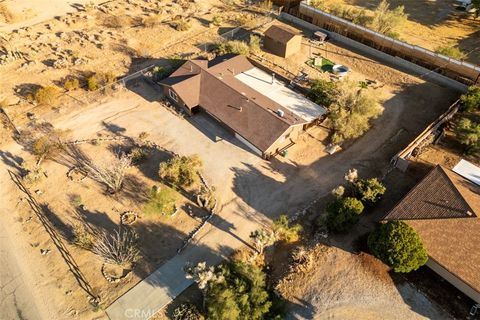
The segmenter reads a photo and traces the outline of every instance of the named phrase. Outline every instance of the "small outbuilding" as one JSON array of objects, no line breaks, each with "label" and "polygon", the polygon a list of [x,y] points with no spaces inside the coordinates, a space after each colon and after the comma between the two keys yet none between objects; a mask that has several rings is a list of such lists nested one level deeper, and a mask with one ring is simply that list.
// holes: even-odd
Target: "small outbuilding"
[{"label": "small outbuilding", "polygon": [[276,55],[286,58],[300,51],[301,49],[302,37],[300,31],[296,29],[289,27],[281,25],[274,25],[268,28],[264,34],[264,48],[268,51]]}]

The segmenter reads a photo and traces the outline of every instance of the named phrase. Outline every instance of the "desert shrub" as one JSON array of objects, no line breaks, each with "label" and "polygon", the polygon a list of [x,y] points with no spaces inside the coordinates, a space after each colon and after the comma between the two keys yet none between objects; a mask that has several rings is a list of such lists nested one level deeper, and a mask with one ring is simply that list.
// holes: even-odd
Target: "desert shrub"
[{"label": "desert shrub", "polygon": [[275,239],[275,234],[272,232],[268,230],[264,229],[259,229],[252,232],[251,231],[250,238],[253,240],[255,247],[259,254],[262,254],[265,247],[274,243]]},{"label": "desert shrub", "polygon": [[435,47],[435,52],[458,60],[464,60],[466,57],[465,53],[464,53],[457,47],[451,45],[447,45],[445,46],[440,46],[436,48]]},{"label": "desert shrub", "polygon": [[192,272],[191,276],[195,281],[204,294],[208,319],[217,320],[233,320],[250,319],[254,320],[267,319],[276,319],[275,315],[267,314],[271,311],[273,303],[271,296],[267,289],[266,275],[259,267],[254,265],[236,261],[237,262],[225,263],[215,268],[191,268]]},{"label": "desert shrub", "polygon": [[202,168],[203,164],[199,156],[197,155],[190,156],[175,156],[171,159],[166,162],[161,163],[159,167],[159,174],[160,178],[165,180],[175,186],[184,187],[189,187],[193,185],[199,181],[199,177],[197,172]]},{"label": "desert shrub", "polygon": [[223,17],[222,16],[222,15],[217,14],[219,15],[215,15],[212,20],[212,24],[216,26],[221,26],[224,21]]},{"label": "desert shrub", "polygon": [[346,231],[356,224],[359,220],[362,213],[364,209],[364,206],[361,201],[355,198],[351,197],[346,197],[344,198],[340,198],[335,200],[327,206],[326,210],[328,214],[326,220],[327,226],[330,230],[338,232]]},{"label": "desert shrub", "polygon": [[256,26],[257,22],[257,18],[254,16],[256,15],[244,13],[237,16],[236,21],[238,25],[246,27],[252,27]]},{"label": "desert shrub", "polygon": [[467,118],[462,118],[458,120],[454,128],[454,132],[456,136],[456,139],[466,147],[466,153],[474,155],[480,153],[480,123],[474,122]]},{"label": "desert shrub", "polygon": [[310,3],[310,5],[321,10],[324,10],[325,8],[325,0],[311,0]]},{"label": "desert shrub", "polygon": [[56,129],[33,140],[32,145],[32,152],[37,158],[37,164],[39,164],[45,159],[52,159],[59,155],[59,154],[63,149],[63,145],[67,136],[69,135],[69,131],[65,130],[60,130]]},{"label": "desert shrub", "polygon": [[98,89],[99,87],[97,76],[93,75],[87,78],[87,87],[89,91],[94,91]]},{"label": "desert shrub", "polygon": [[250,52],[257,53],[261,51],[261,41],[260,37],[253,35],[251,35],[249,41],[249,50]]},{"label": "desert shrub", "polygon": [[199,312],[195,305],[183,303],[174,310],[172,316],[173,320],[203,320],[204,316]]},{"label": "desert shrub", "polygon": [[22,179],[28,184],[33,185],[40,182],[46,175],[43,169],[38,165],[33,166],[27,165],[24,164],[22,168],[24,172],[23,176],[22,174]]},{"label": "desert shrub", "polygon": [[313,101],[318,104],[328,108],[335,101],[337,93],[337,87],[336,83],[329,81],[321,79],[317,79],[312,82],[310,89],[308,93],[308,97]]},{"label": "desert shrub", "polygon": [[59,88],[55,86],[44,86],[46,87],[39,88],[35,93],[34,98],[37,103],[41,105],[48,105],[50,106],[55,104],[59,98],[60,92]]},{"label": "desert shrub", "polygon": [[178,199],[178,195],[177,192],[166,186],[160,188],[153,186],[150,192],[149,199],[145,206],[143,211],[146,215],[151,216],[161,215],[165,216],[169,216],[173,215],[176,209],[176,203]]},{"label": "desert shrub", "polygon": [[297,241],[300,237],[300,232],[301,234],[302,229],[301,225],[297,224],[291,225],[287,216],[282,214],[278,219],[274,221],[273,226],[273,231],[276,239],[282,241],[289,242],[293,242]]},{"label": "desert shrub", "polygon": [[403,26],[407,22],[408,16],[404,11],[404,6],[399,6],[394,9],[390,9],[390,4],[385,0],[383,0],[377,7],[374,11],[373,17],[369,25],[370,28],[380,33],[395,37],[399,37],[398,36],[397,30]]},{"label": "desert shrub", "polygon": [[70,199],[71,204],[75,207],[77,207],[81,206],[83,201],[82,200],[81,196],[77,194],[75,194],[71,196]]},{"label": "desert shrub", "polygon": [[181,19],[172,23],[172,26],[178,31],[186,31],[190,29],[192,25],[191,24],[190,22],[186,20]]},{"label": "desert shrub", "polygon": [[129,16],[123,15],[110,15],[105,18],[103,22],[103,26],[110,28],[118,29],[131,26],[132,20]]},{"label": "desert shrub", "polygon": [[101,163],[85,162],[83,164],[89,175],[95,180],[106,185],[111,193],[116,193],[122,188],[126,173],[131,164],[131,158],[124,154],[116,154],[113,158],[108,161],[105,161]]},{"label": "desert shrub", "polygon": [[331,123],[333,131],[332,142],[338,144],[350,139],[357,138],[366,132],[370,127],[370,120],[378,117],[383,112],[383,108],[378,102],[377,98],[366,90],[359,88],[357,83],[352,81],[344,80],[337,88],[337,92],[333,102],[329,109],[328,118]]},{"label": "desert shrub", "polygon": [[354,191],[355,196],[359,198],[363,202],[372,204],[378,201],[386,191],[386,187],[376,178],[372,178],[368,179],[358,179],[353,183]]},{"label": "desert shrub", "polygon": [[243,55],[248,55],[250,52],[250,48],[248,44],[242,41],[238,40],[231,40],[233,41],[228,41],[219,43],[216,48],[214,52],[218,55],[230,54],[228,53]]},{"label": "desert shrub", "polygon": [[129,155],[132,161],[132,163],[137,164],[138,164],[144,161],[148,158],[149,154],[149,153],[145,148],[139,147],[134,147],[129,151]]},{"label": "desert shrub", "polygon": [[391,221],[382,224],[368,236],[368,246],[373,255],[380,259],[386,264],[393,268],[395,272],[407,273],[411,271],[416,270],[427,262],[428,258],[427,253],[419,236],[414,229],[402,221]]},{"label": "desert shrub", "polygon": [[70,78],[72,79],[67,79],[64,83],[64,89],[68,91],[72,91],[78,89],[80,86],[79,80],[76,78]]},{"label": "desert shrub", "polygon": [[74,244],[79,247],[86,250],[91,250],[93,246],[94,240],[94,238],[92,234],[88,232],[84,226],[85,225],[83,225],[79,223],[75,223],[72,228],[73,236],[73,244]]},{"label": "desert shrub", "polygon": [[164,18],[162,14],[155,14],[150,16],[149,16],[142,19],[142,24],[146,27],[153,27],[163,22]]},{"label": "desert shrub", "polygon": [[473,112],[479,110],[480,110],[480,87],[478,86],[470,86],[468,89],[467,93],[463,94],[460,98],[461,106],[462,104],[462,109],[468,112]]},{"label": "desert shrub", "polygon": [[92,246],[92,251],[100,257],[107,263],[125,266],[136,261],[139,257],[139,251],[137,245],[138,236],[131,228],[122,227],[110,233],[106,232],[102,232],[96,235],[96,239]]},{"label": "desert shrub", "polygon": [[261,0],[259,3],[259,7],[263,10],[268,11],[272,10],[273,6],[273,1],[271,0]]}]

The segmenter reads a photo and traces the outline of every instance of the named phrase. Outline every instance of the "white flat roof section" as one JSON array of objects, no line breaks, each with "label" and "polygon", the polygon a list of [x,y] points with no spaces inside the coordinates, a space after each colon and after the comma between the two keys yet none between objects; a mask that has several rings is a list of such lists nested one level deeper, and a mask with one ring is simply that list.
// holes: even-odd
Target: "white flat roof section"
[{"label": "white flat roof section", "polygon": [[453,171],[474,183],[478,185],[480,185],[480,167],[477,166],[465,160],[461,159],[453,169]]},{"label": "white flat roof section", "polygon": [[235,78],[247,85],[261,94],[271,99],[292,112],[309,122],[314,120],[322,115],[327,111],[324,107],[320,106],[309,100],[307,98],[285,86],[282,82],[276,79],[272,82],[272,75],[265,72],[257,68],[253,68],[235,76]]}]

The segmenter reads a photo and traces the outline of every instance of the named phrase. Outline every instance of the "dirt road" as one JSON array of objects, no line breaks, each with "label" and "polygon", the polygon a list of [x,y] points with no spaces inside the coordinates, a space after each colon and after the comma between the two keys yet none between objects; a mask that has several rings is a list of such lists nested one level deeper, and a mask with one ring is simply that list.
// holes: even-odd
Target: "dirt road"
[{"label": "dirt road", "polygon": [[3,221],[0,219],[0,305],[0,319],[17,320],[32,320],[43,319],[39,312],[33,295],[30,281],[25,276],[23,270],[25,266],[21,266],[18,262],[13,251],[14,249],[10,240],[6,233]]}]

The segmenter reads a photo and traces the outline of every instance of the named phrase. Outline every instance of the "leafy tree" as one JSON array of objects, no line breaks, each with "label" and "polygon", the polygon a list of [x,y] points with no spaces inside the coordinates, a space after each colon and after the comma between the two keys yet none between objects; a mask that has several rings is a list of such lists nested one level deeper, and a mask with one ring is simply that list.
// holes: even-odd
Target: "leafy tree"
[{"label": "leafy tree", "polygon": [[471,86],[470,88],[469,86],[467,93],[463,94],[460,98],[460,101],[464,110],[468,112],[472,112],[476,111],[480,109],[480,87],[478,86]]},{"label": "leafy tree", "polygon": [[353,184],[354,190],[354,194],[359,197],[362,202],[373,203],[377,202],[386,191],[386,187],[376,178],[372,178],[368,179],[357,179]]},{"label": "leafy tree", "polygon": [[328,214],[326,222],[329,229],[334,231],[341,232],[345,231],[349,229],[358,222],[362,213],[364,209],[364,206],[361,201],[355,198],[351,197],[347,197],[335,200],[327,206],[326,210]]},{"label": "leafy tree", "polygon": [[407,273],[417,269],[426,263],[428,259],[427,253],[419,236],[414,229],[402,221],[390,221],[382,225],[368,236],[368,246],[373,255],[380,259],[386,264],[392,267],[395,272]]},{"label": "leafy tree", "polygon": [[332,137],[332,142],[337,144],[349,139],[353,139],[359,137],[369,129],[370,125],[370,120],[378,117],[383,112],[383,108],[378,102],[377,98],[369,93],[368,91],[358,87],[357,82],[345,80],[337,87],[338,90],[333,102],[329,109],[328,117],[331,122],[334,133]]},{"label": "leafy tree", "polygon": [[313,101],[318,104],[328,108],[335,102],[337,93],[337,87],[336,83],[329,81],[321,79],[316,79],[311,85],[311,87],[308,93],[308,97]]},{"label": "leafy tree", "polygon": [[394,9],[390,10],[390,4],[385,0],[383,0],[377,7],[374,12],[374,14],[369,26],[375,31],[393,37],[398,38],[398,33],[396,32],[400,27],[404,25],[408,18],[408,15],[404,11],[404,6],[399,6]]},{"label": "leafy tree", "polygon": [[448,45],[444,46],[436,47],[435,52],[458,60],[464,60],[466,57],[465,53],[464,53],[457,47],[451,45]]},{"label": "leafy tree", "polygon": [[276,239],[283,241],[290,242],[294,242],[298,240],[300,236],[300,232],[302,231],[302,227],[298,224],[290,225],[289,218],[285,215],[281,215],[278,219],[274,221],[273,230]]},{"label": "leafy tree", "polygon": [[176,209],[176,203],[178,199],[178,196],[176,192],[170,188],[165,186],[160,188],[155,186],[151,189],[148,202],[145,206],[143,211],[146,215],[153,216],[158,215],[169,216],[173,215]]},{"label": "leafy tree", "polygon": [[461,118],[457,123],[454,129],[455,134],[458,141],[464,145],[465,145],[467,149],[467,153],[472,154],[478,154],[480,151],[480,123],[474,122],[467,118]]},{"label": "leafy tree", "polygon": [[199,179],[198,172],[201,168],[203,164],[201,160],[198,155],[194,155],[190,156],[175,156],[171,159],[166,162],[161,163],[159,167],[159,177],[169,182],[175,186],[185,187],[189,187],[196,183]]}]

